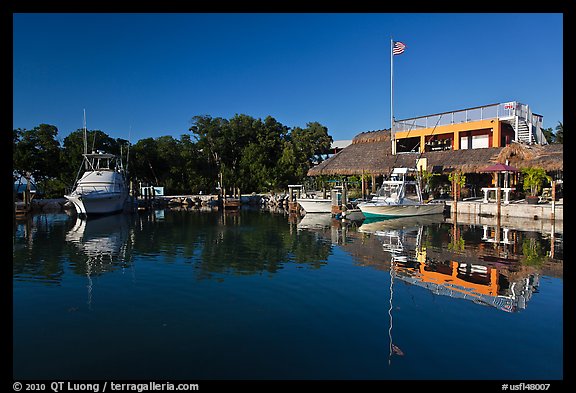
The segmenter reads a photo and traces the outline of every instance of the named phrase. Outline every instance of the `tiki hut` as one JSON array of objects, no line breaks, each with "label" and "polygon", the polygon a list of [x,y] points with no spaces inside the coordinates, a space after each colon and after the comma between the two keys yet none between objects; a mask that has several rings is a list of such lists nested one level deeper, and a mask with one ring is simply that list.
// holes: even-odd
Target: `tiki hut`
[{"label": "tiki hut", "polygon": [[540,167],[549,172],[563,172],[563,145],[559,144],[547,145],[528,145],[517,143],[513,143],[505,147],[498,147],[474,149],[449,150],[419,153],[400,153],[392,156],[390,130],[381,130],[360,133],[353,140],[351,144],[333,156],[307,171],[309,176],[332,175],[351,175],[370,174],[379,176],[389,174],[394,167],[415,167],[418,159],[427,158],[427,167],[442,173],[457,171],[464,173],[481,173],[486,166],[499,162],[504,163],[508,160],[510,165],[520,168],[533,167]]}]

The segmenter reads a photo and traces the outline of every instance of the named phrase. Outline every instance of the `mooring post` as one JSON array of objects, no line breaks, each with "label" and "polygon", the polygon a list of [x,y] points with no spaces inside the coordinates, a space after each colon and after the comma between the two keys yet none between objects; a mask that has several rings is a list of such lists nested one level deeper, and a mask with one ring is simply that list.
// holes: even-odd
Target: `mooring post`
[{"label": "mooring post", "polygon": [[456,220],[457,210],[457,201],[458,197],[457,186],[456,176],[453,180],[452,178],[453,199],[453,208],[454,220]]},{"label": "mooring post", "polygon": [[363,200],[365,197],[365,192],[366,188],[365,183],[365,178],[364,169],[362,169],[361,182],[361,190],[362,195],[361,196]]},{"label": "mooring post", "polygon": [[552,196],[551,194],[552,199],[551,203],[552,203],[551,215],[551,219],[554,220],[555,218],[555,201],[556,197],[555,184],[555,180],[552,180],[551,182],[552,192]]}]

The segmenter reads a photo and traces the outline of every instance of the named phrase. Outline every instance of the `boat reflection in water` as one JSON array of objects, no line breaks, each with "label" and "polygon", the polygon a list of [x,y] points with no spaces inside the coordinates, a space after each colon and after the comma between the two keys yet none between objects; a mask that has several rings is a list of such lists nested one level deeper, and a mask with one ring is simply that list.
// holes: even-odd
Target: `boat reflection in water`
[{"label": "boat reflection in water", "polygon": [[[406,218],[385,220],[363,224],[358,230],[362,232],[369,232],[379,236],[383,244],[383,249],[391,255],[390,271],[393,278],[427,289],[435,294],[469,300],[475,303],[494,307],[505,312],[514,312],[524,309],[532,294],[538,291],[539,281],[539,273],[532,271],[523,271],[518,266],[520,262],[516,259],[500,260],[494,263],[489,258],[467,258],[456,252],[448,250],[428,251],[422,241],[424,228],[436,223],[441,224],[440,220],[432,220],[428,223],[419,222],[414,218]],[[505,241],[508,245],[512,240],[506,235]],[[490,242],[490,238],[485,236],[482,241]]]},{"label": "boat reflection in water", "polygon": [[78,267],[81,270],[85,269],[85,273],[88,280],[88,305],[91,306],[92,296],[92,277],[108,271],[112,271],[117,266],[125,267],[129,260],[130,256],[131,234],[128,214],[115,214],[86,220],[86,219],[77,218],[75,225],[66,235],[65,240],[75,245],[84,257],[84,266],[81,262]]},{"label": "boat reflection in water", "polygon": [[333,218],[331,213],[316,213],[312,214],[305,214],[300,220],[297,225],[297,229],[315,229],[315,228],[319,229],[329,227],[331,226]]}]

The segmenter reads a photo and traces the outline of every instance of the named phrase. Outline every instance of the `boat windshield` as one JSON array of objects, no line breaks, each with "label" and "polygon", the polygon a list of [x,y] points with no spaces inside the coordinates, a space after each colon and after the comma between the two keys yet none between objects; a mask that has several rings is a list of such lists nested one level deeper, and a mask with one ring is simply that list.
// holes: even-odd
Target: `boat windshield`
[{"label": "boat windshield", "polygon": [[416,182],[387,181],[385,181],[383,185],[378,189],[377,196],[383,198],[395,200],[400,200],[405,198],[410,199],[415,201],[419,201],[419,197]]},{"label": "boat windshield", "polygon": [[98,153],[91,154],[84,154],[86,169],[95,170],[112,170],[121,169],[120,164],[114,155],[110,154]]},{"label": "boat windshield", "polygon": [[404,185],[400,182],[384,182],[384,183],[379,189],[377,193],[377,196],[387,198],[394,198],[394,199],[398,198],[401,194],[402,185]]}]

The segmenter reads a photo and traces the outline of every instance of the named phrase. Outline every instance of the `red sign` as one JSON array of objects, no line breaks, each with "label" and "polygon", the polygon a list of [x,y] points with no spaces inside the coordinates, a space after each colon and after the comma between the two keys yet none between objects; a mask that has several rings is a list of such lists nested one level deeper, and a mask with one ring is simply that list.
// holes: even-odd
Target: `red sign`
[{"label": "red sign", "polygon": [[505,103],[504,105],[504,109],[514,109],[515,107],[515,103],[513,102],[508,102],[510,103]]}]

